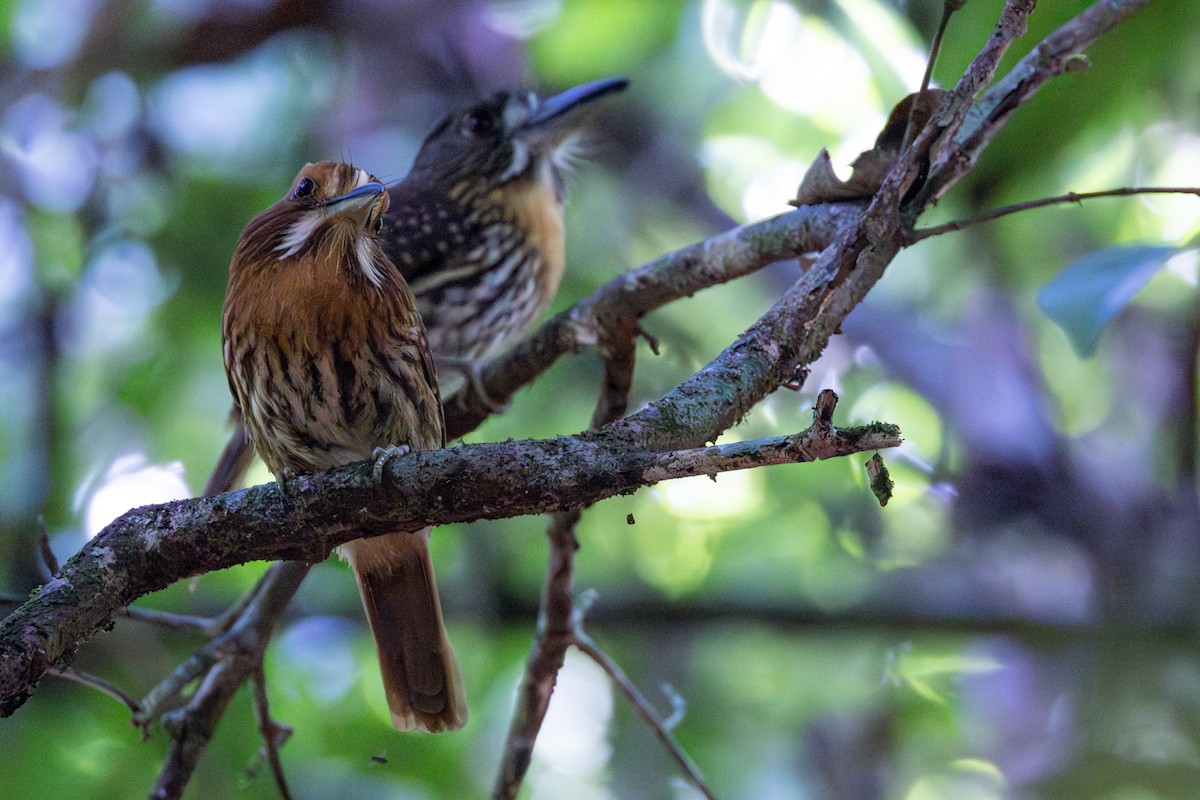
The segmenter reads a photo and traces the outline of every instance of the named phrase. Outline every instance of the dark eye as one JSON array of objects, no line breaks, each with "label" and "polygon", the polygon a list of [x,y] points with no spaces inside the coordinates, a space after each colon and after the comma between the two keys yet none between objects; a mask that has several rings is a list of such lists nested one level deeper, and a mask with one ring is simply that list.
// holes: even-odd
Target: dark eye
[{"label": "dark eye", "polygon": [[384,216],[381,214],[376,217],[372,225],[372,230],[375,236],[382,235],[384,223]]},{"label": "dark eye", "polygon": [[492,119],[487,115],[473,112],[467,115],[464,119],[460,130],[464,137],[473,138],[482,138],[491,135],[494,131],[494,125]]},{"label": "dark eye", "polygon": [[291,195],[291,199],[298,199],[312,195],[316,188],[316,183],[311,178],[305,177],[299,181]]}]

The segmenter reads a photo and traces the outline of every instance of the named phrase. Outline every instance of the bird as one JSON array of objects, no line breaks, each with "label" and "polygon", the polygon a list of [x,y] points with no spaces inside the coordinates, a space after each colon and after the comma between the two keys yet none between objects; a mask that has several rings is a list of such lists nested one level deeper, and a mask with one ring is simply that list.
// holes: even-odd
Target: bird
[{"label": "bird", "polygon": [[558,292],[566,262],[563,211],[565,176],[579,150],[579,112],[597,100],[624,89],[629,83],[625,78],[606,78],[569,89],[544,100],[526,90],[504,90],[441,119],[426,137],[406,178],[389,188],[392,209],[385,218],[381,235],[384,248],[412,287],[440,369],[443,402],[457,395],[470,377],[482,396],[477,373],[483,362],[505,351],[528,330]]},{"label": "bird", "polygon": [[[403,277],[383,251],[379,235],[390,200],[384,185],[364,170],[344,163],[322,162],[304,166],[286,195],[250,221],[241,234],[232,257],[222,320],[223,356],[229,385],[255,450],[278,479],[374,458],[377,464],[407,450],[429,450],[444,446],[445,430],[435,368],[415,300]],[[461,673],[445,631],[428,544],[430,528],[350,541],[338,549],[353,569],[377,648],[386,697],[395,728],[439,732],[462,727],[467,713]]]},{"label": "bird", "polygon": [[[380,239],[383,249],[411,285],[439,370],[443,403],[458,397],[470,381],[487,401],[478,378],[481,365],[513,345],[529,328],[557,294],[566,263],[563,212],[567,169],[578,153],[581,113],[595,101],[627,88],[627,79],[614,77],[587,83],[541,100],[531,90],[505,89],[442,117],[425,137],[407,177],[388,188],[391,204],[381,223]],[[235,429],[205,488],[206,496],[235,488],[250,466],[254,453],[235,413]]]}]

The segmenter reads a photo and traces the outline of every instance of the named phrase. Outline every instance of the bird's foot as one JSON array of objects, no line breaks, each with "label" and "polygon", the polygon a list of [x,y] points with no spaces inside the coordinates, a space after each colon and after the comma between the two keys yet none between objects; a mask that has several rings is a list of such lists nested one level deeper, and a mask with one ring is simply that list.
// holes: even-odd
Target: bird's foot
[{"label": "bird's foot", "polygon": [[281,468],[275,475],[276,480],[285,499],[290,501],[294,493],[288,487],[288,482],[297,476],[300,473],[288,468]]},{"label": "bird's foot", "polygon": [[372,453],[372,459],[374,460],[373,473],[374,482],[378,484],[382,482],[383,471],[386,467],[388,462],[394,459],[408,454],[412,452],[412,448],[407,444],[375,448]]}]

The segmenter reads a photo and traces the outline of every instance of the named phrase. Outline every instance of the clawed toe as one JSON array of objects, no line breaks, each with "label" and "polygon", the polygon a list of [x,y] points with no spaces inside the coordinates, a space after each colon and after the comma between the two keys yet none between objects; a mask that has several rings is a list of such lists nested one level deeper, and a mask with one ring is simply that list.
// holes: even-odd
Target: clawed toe
[{"label": "clawed toe", "polygon": [[288,468],[282,468],[275,473],[276,480],[279,487],[285,498],[291,500],[292,494],[288,488],[288,482],[297,476],[300,473]]},{"label": "clawed toe", "polygon": [[412,450],[408,444],[374,448],[372,454],[374,460],[373,473],[374,482],[378,484],[382,481],[383,472],[388,462],[395,458],[409,454]]}]

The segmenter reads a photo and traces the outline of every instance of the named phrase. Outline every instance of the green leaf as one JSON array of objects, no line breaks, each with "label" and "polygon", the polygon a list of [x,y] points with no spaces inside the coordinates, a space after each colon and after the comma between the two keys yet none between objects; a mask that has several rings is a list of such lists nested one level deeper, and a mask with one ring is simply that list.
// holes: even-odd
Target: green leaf
[{"label": "green leaf", "polygon": [[1091,355],[1104,328],[1132,299],[1158,271],[1167,260],[1179,251],[1176,247],[1157,245],[1139,245],[1114,247],[1090,253],[1069,265],[1039,291],[1037,301],[1042,311],[1064,331],[1081,357]]}]

